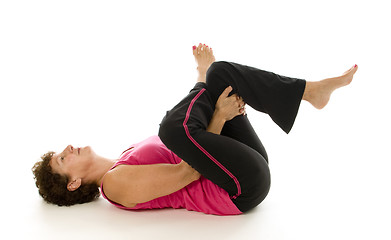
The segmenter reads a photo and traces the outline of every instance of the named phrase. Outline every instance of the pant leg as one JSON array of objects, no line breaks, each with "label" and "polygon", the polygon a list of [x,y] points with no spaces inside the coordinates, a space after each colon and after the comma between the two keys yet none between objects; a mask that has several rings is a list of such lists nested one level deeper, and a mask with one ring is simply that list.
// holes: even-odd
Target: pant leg
[{"label": "pant leg", "polygon": [[257,134],[253,128],[247,116],[240,115],[225,123],[225,124],[221,132],[221,135],[229,137],[238,141],[250,147],[255,150],[262,155],[264,159],[268,162],[268,156],[266,151],[262,143]]},{"label": "pant leg", "polygon": [[262,149],[255,150],[251,147],[241,142],[226,136],[216,135],[205,131],[212,116],[216,102],[222,91],[229,85],[233,87],[235,92],[244,98],[245,102],[256,110],[268,113],[271,117],[285,132],[289,132],[294,122],[305,86],[305,80],[283,77],[272,73],[233,63],[219,62],[212,65],[207,74],[207,84],[197,83],[195,88],[183,100],[167,113],[160,126],[159,135],[165,145],[204,176],[227,191],[231,196],[233,201],[242,212],[249,210],[259,204],[266,196],[270,187],[270,173],[266,159],[261,155]]},{"label": "pant leg", "polygon": [[267,162],[260,153],[245,144],[226,136],[218,135],[208,132],[206,130],[214,110],[211,104],[211,97],[208,91],[204,88],[206,84],[198,83],[194,89],[178,104],[170,111],[166,115],[161,123],[159,131],[159,136],[164,144],[177,155],[198,171],[205,177],[227,191],[240,211],[245,212],[259,204],[266,196],[270,187],[270,172]]},{"label": "pant leg", "polygon": [[[244,98],[247,103],[258,111],[269,113],[272,118],[276,122],[287,132],[291,129],[299,107],[305,86],[305,80],[286,77],[240,64],[225,62],[216,62],[210,68],[207,75],[207,88],[214,97],[212,105],[216,101],[220,93],[229,85],[233,86],[233,93],[237,93]],[[268,161],[268,157],[264,147],[246,116],[238,116],[227,122],[222,130],[221,135],[227,136],[237,140],[249,146],[257,151]],[[284,105],[289,111],[278,111],[279,105]]]},{"label": "pant leg", "polygon": [[232,93],[236,93],[241,96],[248,105],[257,110],[268,114],[277,125],[287,133],[291,130],[297,114],[305,87],[306,81],[302,79],[292,78],[279,75],[274,73],[235,63],[229,62],[214,62],[208,70],[206,80],[208,90],[211,94],[212,98],[212,104],[215,104],[222,91],[228,86],[234,87]]}]

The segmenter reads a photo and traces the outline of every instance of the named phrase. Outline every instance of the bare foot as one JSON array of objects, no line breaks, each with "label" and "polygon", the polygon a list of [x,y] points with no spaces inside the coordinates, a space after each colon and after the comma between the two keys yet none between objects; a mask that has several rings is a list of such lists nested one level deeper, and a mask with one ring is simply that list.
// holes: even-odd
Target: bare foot
[{"label": "bare foot", "polygon": [[333,91],[339,88],[347,85],[351,83],[352,79],[358,68],[358,66],[356,65],[351,68],[338,77],[325,79],[317,82],[307,82],[304,94],[303,95],[303,99],[311,103],[315,108],[320,109],[324,108],[327,104]]},{"label": "bare foot", "polygon": [[193,46],[193,54],[197,63],[197,69],[199,74],[197,82],[206,82],[206,73],[211,64],[215,61],[215,57],[214,57],[212,49],[207,46],[208,45],[202,44],[201,43],[197,46],[199,47]]}]

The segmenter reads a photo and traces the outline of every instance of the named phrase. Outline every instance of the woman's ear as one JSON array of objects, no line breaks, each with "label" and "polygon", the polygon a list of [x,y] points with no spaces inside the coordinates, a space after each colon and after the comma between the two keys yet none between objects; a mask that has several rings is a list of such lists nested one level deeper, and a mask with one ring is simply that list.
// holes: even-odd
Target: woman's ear
[{"label": "woman's ear", "polygon": [[70,191],[74,191],[78,189],[81,185],[81,179],[79,178],[77,179],[76,179],[72,181],[67,184],[67,189]]}]

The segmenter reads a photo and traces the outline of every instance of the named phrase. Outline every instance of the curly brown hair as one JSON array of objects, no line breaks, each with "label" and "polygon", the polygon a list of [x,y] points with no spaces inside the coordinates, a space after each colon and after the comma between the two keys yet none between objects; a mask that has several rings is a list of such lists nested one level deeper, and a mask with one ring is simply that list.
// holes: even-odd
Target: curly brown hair
[{"label": "curly brown hair", "polygon": [[46,202],[55,204],[59,206],[70,206],[75,204],[79,204],[83,203],[90,202],[98,198],[100,195],[99,189],[97,185],[92,183],[90,184],[82,184],[79,188],[74,191],[70,191],[67,189],[68,177],[53,172],[51,167],[49,163],[51,159],[55,152],[50,151],[45,154],[41,156],[41,160],[34,164],[32,169],[34,176],[35,182],[40,194]]}]

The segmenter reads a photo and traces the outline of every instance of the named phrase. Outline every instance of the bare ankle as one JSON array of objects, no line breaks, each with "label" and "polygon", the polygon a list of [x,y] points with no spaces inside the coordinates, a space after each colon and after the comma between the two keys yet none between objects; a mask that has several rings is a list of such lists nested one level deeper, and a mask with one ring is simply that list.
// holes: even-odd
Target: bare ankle
[{"label": "bare ankle", "polygon": [[312,104],[315,108],[320,109],[324,108],[327,104],[329,100],[330,96],[332,92],[322,81],[317,81],[319,82],[308,82],[306,83],[306,87],[302,99]]},{"label": "bare ankle", "polygon": [[312,98],[314,87],[315,82],[311,82],[307,81],[306,84],[302,99],[306,101],[310,102]]},{"label": "bare ankle", "polygon": [[302,99],[307,101],[311,103],[315,108],[320,109],[324,108],[328,103],[331,95],[333,91],[344,86],[349,85],[352,80],[354,75],[357,70],[357,65],[356,65],[347,71],[342,75],[338,77],[330,78],[315,82],[307,82],[304,93]]}]

